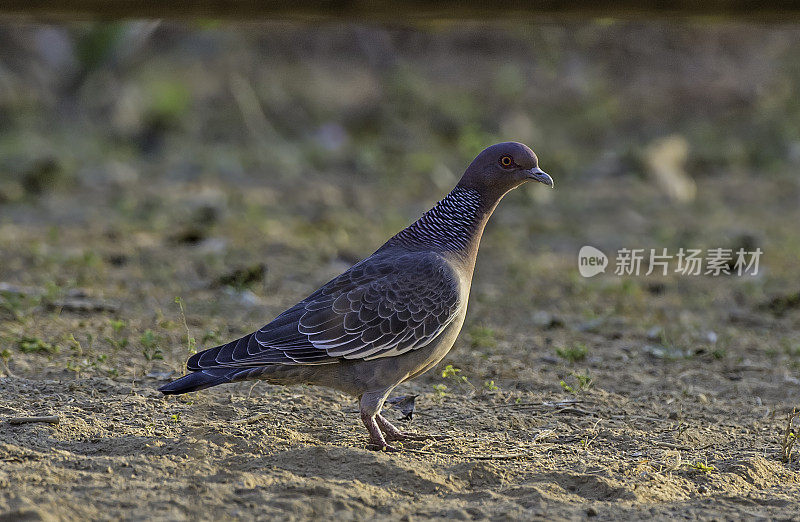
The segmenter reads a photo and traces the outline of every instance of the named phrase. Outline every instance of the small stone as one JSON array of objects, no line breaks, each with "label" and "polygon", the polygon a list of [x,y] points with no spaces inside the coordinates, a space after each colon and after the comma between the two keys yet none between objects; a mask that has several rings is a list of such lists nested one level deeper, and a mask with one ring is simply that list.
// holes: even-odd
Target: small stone
[{"label": "small stone", "polygon": [[594,507],[590,507],[586,509],[586,515],[589,517],[594,517],[598,514],[595,508]]},{"label": "small stone", "polygon": [[647,331],[647,338],[650,340],[659,340],[661,337],[663,330],[660,326],[654,326]]}]

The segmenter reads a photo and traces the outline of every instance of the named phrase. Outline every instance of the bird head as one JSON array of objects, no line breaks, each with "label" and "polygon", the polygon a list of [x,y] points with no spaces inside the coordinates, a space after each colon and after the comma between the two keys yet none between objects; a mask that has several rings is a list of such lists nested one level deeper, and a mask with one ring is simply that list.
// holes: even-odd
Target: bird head
[{"label": "bird head", "polygon": [[529,181],[537,181],[553,188],[554,183],[551,177],[539,168],[537,155],[525,144],[514,142],[504,142],[489,147],[482,151],[473,161],[466,170],[460,181],[459,186],[489,193],[499,198],[509,191]]}]

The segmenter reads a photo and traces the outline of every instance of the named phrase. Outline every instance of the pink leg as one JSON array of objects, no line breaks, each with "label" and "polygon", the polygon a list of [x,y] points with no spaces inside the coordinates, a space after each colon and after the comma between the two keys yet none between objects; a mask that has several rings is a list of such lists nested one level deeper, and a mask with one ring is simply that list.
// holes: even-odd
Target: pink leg
[{"label": "pink leg", "polygon": [[401,431],[394,426],[386,419],[379,413],[374,417],[377,422],[378,427],[385,433],[386,437],[389,441],[401,441],[407,439],[409,435]]},{"label": "pink leg", "polygon": [[[368,448],[380,451],[385,451],[392,452],[399,450],[387,443],[379,428],[378,421],[375,420],[381,416],[377,415],[371,415],[367,412],[361,411],[361,418],[370,435],[370,443]],[[390,436],[390,440],[398,440],[396,439],[392,439]]]},{"label": "pink leg", "polygon": [[394,447],[389,445],[383,435],[379,426],[380,418],[379,413],[388,392],[388,390],[375,390],[377,391],[364,393],[360,398],[360,409],[361,419],[370,435],[370,444],[367,448],[382,451],[399,451]]}]

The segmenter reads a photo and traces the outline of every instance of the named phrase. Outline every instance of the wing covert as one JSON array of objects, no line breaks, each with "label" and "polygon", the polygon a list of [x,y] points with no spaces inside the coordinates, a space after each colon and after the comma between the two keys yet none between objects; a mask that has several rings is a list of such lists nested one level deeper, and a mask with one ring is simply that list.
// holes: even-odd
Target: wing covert
[{"label": "wing covert", "polygon": [[372,257],[361,262],[328,283],[261,329],[234,342],[196,354],[189,361],[189,369],[201,369],[220,366],[247,367],[269,364],[330,364],[342,359],[372,359],[397,355],[425,346],[435,339],[457,316],[460,302],[459,280],[455,272],[439,254],[423,252],[398,256]]}]

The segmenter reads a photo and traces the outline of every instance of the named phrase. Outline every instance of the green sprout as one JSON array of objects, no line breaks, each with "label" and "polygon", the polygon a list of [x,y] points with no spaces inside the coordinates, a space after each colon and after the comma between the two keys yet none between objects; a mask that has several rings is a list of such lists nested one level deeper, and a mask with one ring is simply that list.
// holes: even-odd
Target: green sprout
[{"label": "green sprout", "polygon": [[437,384],[433,386],[434,391],[436,392],[438,397],[441,398],[445,397],[448,388],[446,385],[442,384]]},{"label": "green sprout", "polygon": [[716,467],[705,462],[696,461],[696,462],[688,464],[689,467],[696,470],[707,473],[712,473],[710,472],[716,471]]},{"label": "green sprout", "polygon": [[501,389],[496,385],[494,380],[486,380],[484,383],[484,388],[485,390],[491,392],[498,391]]},{"label": "green sprout", "polygon": [[573,363],[584,360],[588,354],[588,348],[582,343],[576,343],[572,348],[557,348],[555,351],[559,357],[571,363]]},{"label": "green sprout", "polygon": [[467,379],[465,376],[459,375],[462,371],[461,369],[455,368],[452,364],[448,364],[442,372],[442,378],[448,378],[461,382],[466,383]]},{"label": "green sprout", "polygon": [[109,319],[108,322],[112,329],[114,334],[119,334],[126,326],[126,321],[119,319]]},{"label": "green sprout", "polygon": [[163,355],[161,351],[157,346],[158,340],[156,336],[152,330],[148,329],[140,336],[140,342],[143,348],[143,354],[146,360],[150,361],[158,359],[163,359]]},{"label": "green sprout", "polygon": [[21,352],[26,353],[42,353],[53,354],[58,353],[59,347],[50,343],[46,342],[40,338],[36,337],[23,337],[18,340],[18,347]]}]

